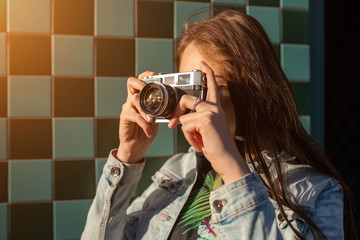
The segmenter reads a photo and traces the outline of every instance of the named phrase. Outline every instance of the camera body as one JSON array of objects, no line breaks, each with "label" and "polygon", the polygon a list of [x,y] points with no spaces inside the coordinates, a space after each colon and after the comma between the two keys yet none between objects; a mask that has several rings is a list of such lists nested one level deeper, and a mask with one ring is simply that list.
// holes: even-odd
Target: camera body
[{"label": "camera body", "polygon": [[164,123],[168,122],[172,114],[182,95],[187,94],[198,97],[203,100],[206,98],[206,86],[203,86],[203,76],[201,70],[194,70],[191,72],[173,73],[150,76],[141,80],[148,84],[140,91],[140,107],[145,113],[155,118],[155,122],[159,123],[163,122]]}]

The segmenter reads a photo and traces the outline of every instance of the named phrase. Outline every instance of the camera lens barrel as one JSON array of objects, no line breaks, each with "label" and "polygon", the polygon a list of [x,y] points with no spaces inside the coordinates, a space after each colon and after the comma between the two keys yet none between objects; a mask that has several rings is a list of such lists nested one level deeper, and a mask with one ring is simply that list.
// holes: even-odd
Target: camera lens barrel
[{"label": "camera lens barrel", "polygon": [[140,106],[143,111],[147,114],[156,118],[169,118],[174,110],[181,96],[181,92],[172,86],[156,82],[146,84],[140,92]]}]

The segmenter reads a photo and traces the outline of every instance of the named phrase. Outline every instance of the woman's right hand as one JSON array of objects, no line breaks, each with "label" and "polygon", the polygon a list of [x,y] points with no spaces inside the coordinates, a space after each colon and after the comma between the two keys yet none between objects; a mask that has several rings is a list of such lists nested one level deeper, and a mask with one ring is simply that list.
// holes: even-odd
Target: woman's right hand
[{"label": "woman's right hand", "polygon": [[139,91],[147,84],[138,79],[140,79],[156,74],[153,72],[148,71],[139,75],[138,78],[130,77],[127,82],[127,94],[128,94],[126,102],[122,105],[122,111],[120,115],[119,132],[119,136],[120,142],[117,154],[117,157],[120,161],[131,164],[141,162],[146,152],[156,137],[158,132],[158,124],[154,123],[155,119],[146,114],[141,110],[139,102]]}]

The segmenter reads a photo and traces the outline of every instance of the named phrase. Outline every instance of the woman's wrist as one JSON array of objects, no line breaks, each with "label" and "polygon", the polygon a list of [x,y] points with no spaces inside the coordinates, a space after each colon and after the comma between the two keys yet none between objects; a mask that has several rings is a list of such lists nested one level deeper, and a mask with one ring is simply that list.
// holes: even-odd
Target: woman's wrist
[{"label": "woman's wrist", "polygon": [[140,155],[127,152],[121,150],[119,146],[118,150],[113,152],[113,155],[118,161],[129,164],[135,164],[140,163],[144,161],[144,156],[140,156]]},{"label": "woman's wrist", "polygon": [[226,185],[237,180],[250,173],[251,172],[247,164],[241,155],[237,152],[237,154],[231,155],[227,156],[229,157],[224,156],[222,163],[223,168],[220,175]]}]

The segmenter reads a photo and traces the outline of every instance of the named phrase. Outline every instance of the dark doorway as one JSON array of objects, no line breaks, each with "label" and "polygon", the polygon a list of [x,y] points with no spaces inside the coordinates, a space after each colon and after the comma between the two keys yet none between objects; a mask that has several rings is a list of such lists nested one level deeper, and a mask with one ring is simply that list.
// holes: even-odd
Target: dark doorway
[{"label": "dark doorway", "polygon": [[359,137],[360,131],[359,120],[360,104],[359,100],[360,92],[359,86],[360,78],[360,24],[358,11],[353,2],[324,1],[325,23],[325,149],[336,166],[353,192],[354,198],[353,203],[355,210],[355,214],[358,222],[360,222],[360,157],[359,152],[360,148]]}]

